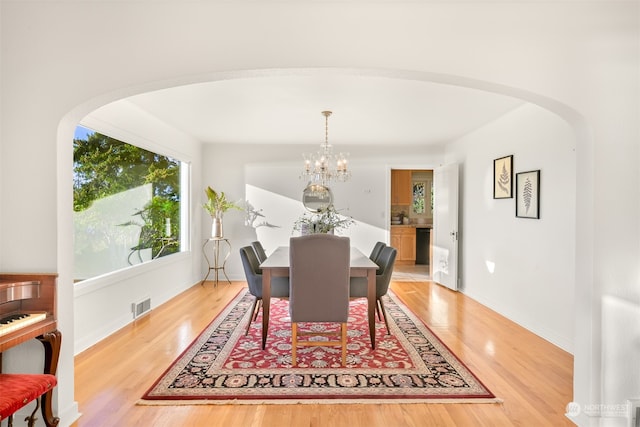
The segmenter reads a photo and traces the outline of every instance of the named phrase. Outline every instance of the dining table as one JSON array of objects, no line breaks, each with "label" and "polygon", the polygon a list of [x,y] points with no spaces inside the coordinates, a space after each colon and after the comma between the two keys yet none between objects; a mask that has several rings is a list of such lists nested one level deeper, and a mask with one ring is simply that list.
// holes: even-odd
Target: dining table
[{"label": "dining table", "polygon": [[[270,307],[271,287],[271,277],[288,277],[290,265],[289,250],[289,246],[280,246],[259,265],[262,270],[262,303],[263,307],[262,328],[262,349],[266,349],[266,344],[268,332]],[[375,350],[375,324],[376,302],[376,272],[379,266],[358,249],[354,247],[350,247],[350,277],[366,277],[367,279],[368,324],[371,344],[371,348]]]}]

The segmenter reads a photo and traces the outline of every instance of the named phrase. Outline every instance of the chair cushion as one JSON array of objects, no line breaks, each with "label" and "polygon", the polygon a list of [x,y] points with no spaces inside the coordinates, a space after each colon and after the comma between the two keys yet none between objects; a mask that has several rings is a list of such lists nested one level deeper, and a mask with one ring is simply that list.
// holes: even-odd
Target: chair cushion
[{"label": "chair cushion", "polygon": [[5,419],[26,405],[51,389],[57,385],[57,379],[54,375],[46,374],[0,374],[0,390],[3,390],[0,394],[0,419]]}]

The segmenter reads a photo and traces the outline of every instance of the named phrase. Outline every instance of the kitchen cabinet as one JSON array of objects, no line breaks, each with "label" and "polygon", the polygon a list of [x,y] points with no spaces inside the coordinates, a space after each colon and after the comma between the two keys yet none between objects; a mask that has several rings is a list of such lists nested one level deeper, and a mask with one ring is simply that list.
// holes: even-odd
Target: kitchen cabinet
[{"label": "kitchen cabinet", "polygon": [[406,265],[411,264],[411,265],[415,264],[416,258],[416,229],[413,227],[403,227],[391,227],[390,239],[391,241],[391,246],[397,249],[396,263]]},{"label": "kitchen cabinet", "polygon": [[412,179],[411,170],[391,170],[391,200],[393,205],[411,205],[412,201]]}]

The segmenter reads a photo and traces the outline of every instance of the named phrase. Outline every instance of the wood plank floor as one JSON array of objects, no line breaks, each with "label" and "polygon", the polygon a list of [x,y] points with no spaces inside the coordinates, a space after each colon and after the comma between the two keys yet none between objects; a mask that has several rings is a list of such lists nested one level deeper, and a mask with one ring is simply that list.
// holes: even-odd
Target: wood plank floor
[{"label": "wood plank floor", "polygon": [[151,385],[246,283],[220,284],[216,289],[209,283],[195,286],[75,358],[75,394],[82,416],[73,426],[260,426],[331,427],[455,426],[569,426],[574,425],[564,416],[565,406],[572,400],[573,356],[465,296],[432,282],[392,282],[392,289],[496,395],[505,401],[501,404],[450,404],[256,405],[136,406],[136,402]]}]

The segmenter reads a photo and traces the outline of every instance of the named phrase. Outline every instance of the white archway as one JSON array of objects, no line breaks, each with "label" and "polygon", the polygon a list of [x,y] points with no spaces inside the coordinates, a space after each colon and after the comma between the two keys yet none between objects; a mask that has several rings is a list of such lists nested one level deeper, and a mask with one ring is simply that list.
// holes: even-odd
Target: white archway
[{"label": "white archway", "polygon": [[[274,76],[300,76],[322,74],[380,77],[438,83],[485,91],[517,98],[539,106],[557,115],[567,122],[574,131],[577,150],[577,182],[586,183],[587,188],[592,188],[593,172],[591,166],[593,159],[593,146],[590,133],[583,117],[576,111],[567,105],[545,96],[509,86],[457,76],[417,71],[373,69],[309,68],[287,69],[246,70],[221,72],[154,82],[109,93],[87,101],[73,109],[61,119],[58,129],[57,143],[58,185],[58,264],[61,283],[72,283],[73,258],[70,254],[73,250],[71,213],[68,207],[72,205],[72,194],[70,186],[72,150],[71,143],[75,127],[88,113],[111,102],[142,93],[183,85],[233,79],[244,79]],[[593,245],[588,230],[594,229],[591,208],[593,194],[585,192],[578,192],[576,215],[577,239],[575,246],[577,265],[593,265]],[[588,285],[576,289],[576,306],[577,318],[585,318],[585,312],[590,312],[592,308],[588,302],[592,293],[593,273],[591,269],[576,269],[576,282]],[[69,309],[68,313],[73,313],[73,289],[60,289],[61,299]],[[591,366],[597,364],[588,353],[580,363],[587,363]],[[70,322],[66,321],[66,329],[73,324],[73,316]],[[68,339],[73,339],[73,335],[67,334]],[[580,347],[580,343],[576,342],[576,347]]]}]

